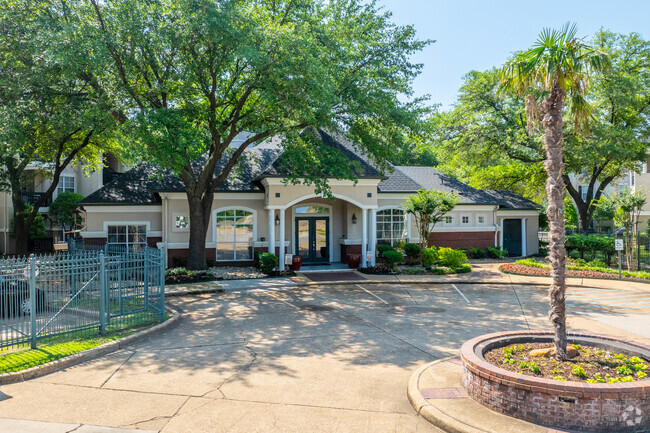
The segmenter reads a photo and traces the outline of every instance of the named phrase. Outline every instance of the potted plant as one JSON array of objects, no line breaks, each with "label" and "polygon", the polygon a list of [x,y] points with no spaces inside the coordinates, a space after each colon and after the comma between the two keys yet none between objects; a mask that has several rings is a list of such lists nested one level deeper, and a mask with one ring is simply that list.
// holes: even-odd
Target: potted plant
[{"label": "potted plant", "polygon": [[356,269],[360,266],[361,260],[361,255],[359,254],[348,254],[347,257],[347,264],[350,269]]},{"label": "potted plant", "polygon": [[293,272],[299,271],[302,265],[302,257],[299,255],[293,255],[292,258],[290,268]]}]

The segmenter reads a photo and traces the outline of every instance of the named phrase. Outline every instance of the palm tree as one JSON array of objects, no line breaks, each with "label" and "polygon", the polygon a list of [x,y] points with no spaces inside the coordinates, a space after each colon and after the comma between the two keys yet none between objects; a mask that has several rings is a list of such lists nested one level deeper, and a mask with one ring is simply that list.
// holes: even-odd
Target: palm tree
[{"label": "palm tree", "polygon": [[577,130],[587,131],[590,109],[585,97],[590,73],[603,70],[610,64],[606,55],[588,46],[576,36],[577,25],[568,23],[559,30],[544,29],[536,42],[529,50],[515,54],[501,71],[502,88],[525,96],[527,119],[530,134],[537,128],[540,120],[543,126],[546,156],[545,167],[548,176],[546,186],[548,206],[546,212],[549,222],[549,243],[552,283],[549,290],[550,300],[549,317],[555,331],[556,358],[561,361],[566,360],[566,317],[565,304],[566,270],[564,209],[563,154],[563,107],[567,99]]}]

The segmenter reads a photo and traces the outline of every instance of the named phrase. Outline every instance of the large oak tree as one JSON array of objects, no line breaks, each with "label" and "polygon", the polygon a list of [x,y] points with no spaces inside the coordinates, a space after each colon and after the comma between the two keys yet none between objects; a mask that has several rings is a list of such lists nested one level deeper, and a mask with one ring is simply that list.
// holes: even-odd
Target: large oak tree
[{"label": "large oak tree", "polygon": [[[103,57],[107,67],[96,72],[96,84],[113,95],[128,119],[124,128],[131,143],[138,144],[144,158],[175,171],[185,186],[190,215],[189,268],[200,269],[206,267],[205,242],[215,189],[232,171],[247,147],[272,136],[284,137],[284,146],[302,154],[296,161],[309,161],[315,148],[298,133],[308,127],[321,127],[344,134],[372,157],[383,162],[402,138],[405,126],[414,125],[419,115],[419,100],[405,102],[412,93],[410,84],[421,68],[409,60],[410,55],[429,43],[417,40],[412,27],[398,27],[391,22],[389,13],[381,12],[374,3],[355,0],[219,0],[116,0],[108,2],[91,0],[77,3],[77,8],[86,18],[85,35],[97,43],[92,54]],[[308,175],[306,181],[316,181],[322,171],[300,167],[300,172]],[[251,133],[246,140],[233,145],[233,141],[242,131]]]},{"label": "large oak tree", "polygon": [[[0,5],[0,26],[2,33],[0,40],[0,190],[10,191],[14,211],[15,253],[26,254],[31,226],[39,216],[40,208],[48,203],[56,190],[61,174],[71,165],[80,164],[91,168],[101,163],[102,152],[112,146],[109,136],[114,123],[114,117],[108,109],[106,97],[93,89],[88,76],[89,65],[87,53],[75,37],[78,21],[65,6],[65,2],[17,0],[1,0]],[[33,203],[25,203],[23,194],[36,175],[49,177],[50,185]]]}]

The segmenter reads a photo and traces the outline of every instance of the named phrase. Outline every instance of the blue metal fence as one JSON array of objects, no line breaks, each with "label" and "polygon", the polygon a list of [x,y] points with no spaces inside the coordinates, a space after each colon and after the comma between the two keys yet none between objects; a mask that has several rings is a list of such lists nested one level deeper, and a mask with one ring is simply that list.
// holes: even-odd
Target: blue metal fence
[{"label": "blue metal fence", "polygon": [[75,250],[62,254],[52,254],[0,260],[0,348],[22,347],[28,344],[34,349],[39,341],[65,334],[105,334],[108,330],[128,327],[165,320],[164,301],[164,254],[162,250],[147,247],[129,248],[119,245],[109,246],[91,250]]}]

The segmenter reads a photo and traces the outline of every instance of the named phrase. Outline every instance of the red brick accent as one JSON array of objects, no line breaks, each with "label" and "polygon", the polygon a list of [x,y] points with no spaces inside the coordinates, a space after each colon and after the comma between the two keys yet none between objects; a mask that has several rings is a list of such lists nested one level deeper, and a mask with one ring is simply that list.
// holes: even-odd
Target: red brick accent
[{"label": "red brick accent", "polygon": [[105,245],[108,239],[104,238],[84,238],[83,241],[84,245]]},{"label": "red brick accent", "polygon": [[428,241],[429,246],[457,248],[458,249],[481,248],[486,248],[494,245],[495,231],[487,231],[485,232],[434,232],[430,233]]},{"label": "red brick accent", "polygon": [[356,244],[358,245],[340,245],[341,249],[341,261],[344,263],[348,262],[347,261],[347,256],[351,254],[359,254],[359,256],[362,252],[362,249],[360,244]]},{"label": "red brick accent", "polygon": [[[650,432],[650,380],[623,383],[605,384],[601,383],[593,384],[574,382],[565,382],[519,374],[502,369],[487,362],[475,354],[475,347],[482,342],[495,338],[522,335],[553,335],[544,331],[523,331],[498,333],[481,336],[466,342],[461,349],[461,358],[464,364],[463,371],[463,385],[471,398],[495,411],[524,420],[563,429],[603,432],[615,431],[620,432]],[[569,338],[588,337],[604,340],[624,342],[647,350],[650,347],[634,342],[601,336],[581,334],[569,334]]]}]

